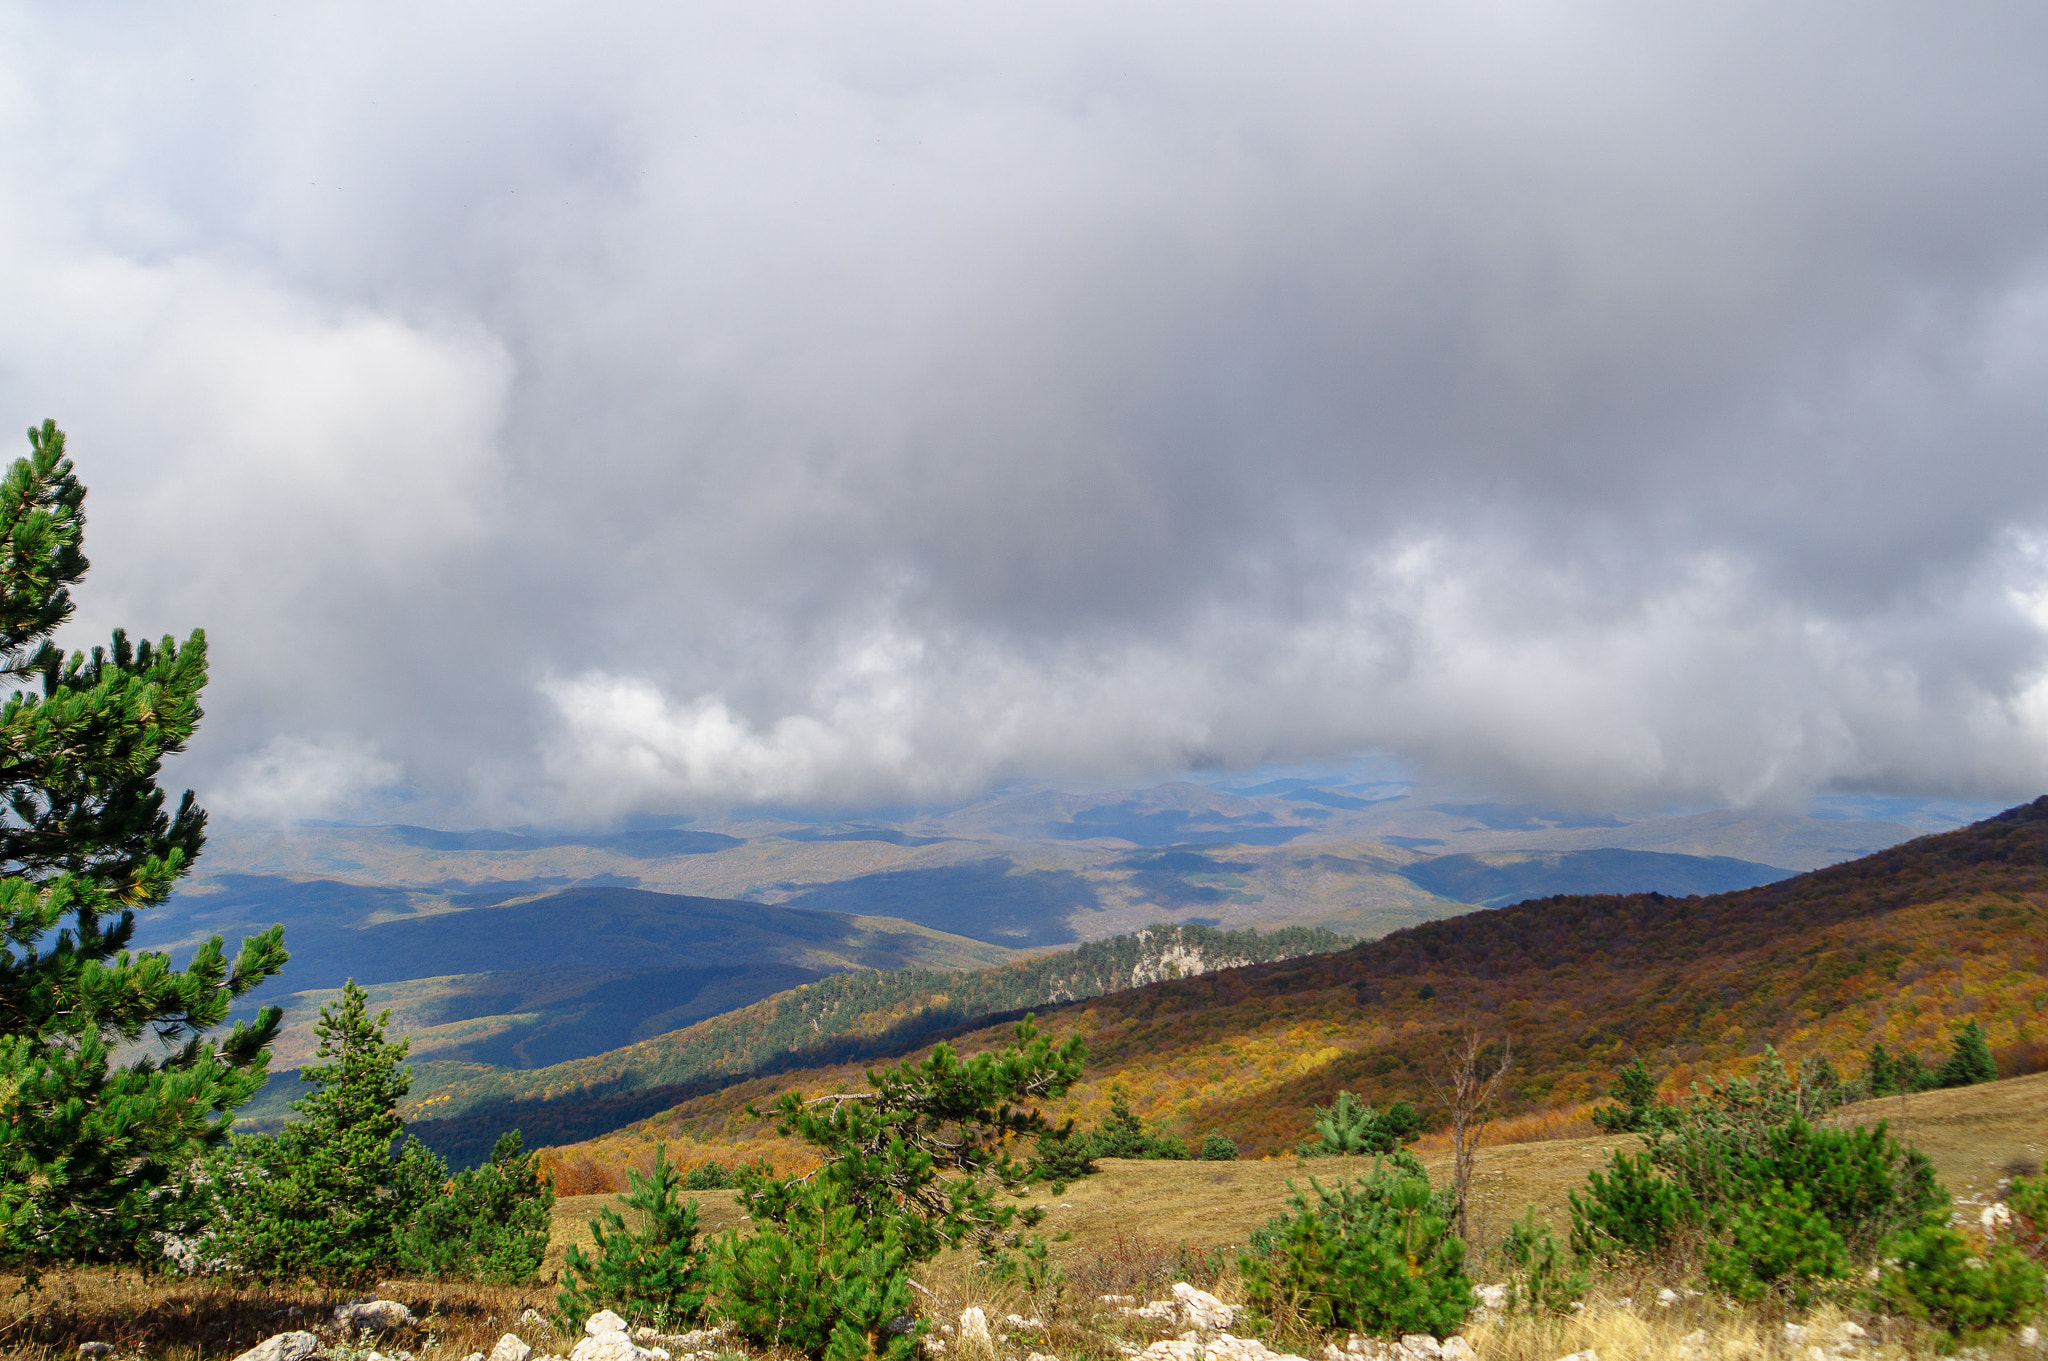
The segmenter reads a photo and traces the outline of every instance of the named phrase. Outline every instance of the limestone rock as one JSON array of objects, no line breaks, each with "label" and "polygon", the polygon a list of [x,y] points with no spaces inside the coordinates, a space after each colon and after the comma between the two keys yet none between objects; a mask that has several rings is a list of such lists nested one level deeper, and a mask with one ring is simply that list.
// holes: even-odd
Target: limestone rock
[{"label": "limestone rock", "polygon": [[1441,1344],[1434,1336],[1423,1334],[1403,1335],[1400,1341],[1400,1350],[1404,1356],[1415,1361],[1441,1361]]},{"label": "limestone rock", "polygon": [[1783,1339],[1787,1344],[1797,1347],[1806,1342],[1807,1328],[1803,1325],[1788,1322],[1783,1325],[1782,1332]]},{"label": "limestone rock", "polygon": [[1441,1353],[1442,1361],[1477,1361],[1477,1352],[1470,1342],[1462,1336],[1453,1336],[1441,1340]]},{"label": "limestone rock", "polygon": [[467,1354],[462,1361],[488,1361],[487,1355],[480,1351]]},{"label": "limestone rock", "polygon": [[1181,1322],[1202,1331],[1223,1331],[1232,1326],[1236,1320],[1238,1309],[1221,1301],[1211,1293],[1198,1289],[1185,1282],[1178,1282],[1171,1288],[1174,1299],[1179,1308]]},{"label": "limestone rock", "polygon": [[1669,1288],[1659,1289],[1656,1301],[1659,1307],[1668,1308],[1678,1303],[1681,1298],[1677,1291]]},{"label": "limestone rock", "polygon": [[533,1349],[516,1335],[509,1333],[502,1335],[488,1356],[488,1361],[531,1361]]},{"label": "limestone rock", "polygon": [[586,1337],[578,1342],[570,1354],[569,1361],[643,1361],[649,1354],[636,1345],[624,1331],[620,1330]]},{"label": "limestone rock", "polygon": [[2031,1324],[2022,1328],[2018,1335],[2018,1344],[2022,1347],[2030,1349],[2040,1348],[2041,1342],[2041,1337],[2038,1327]]},{"label": "limestone rock", "polygon": [[1497,1310],[1505,1308],[1507,1298],[1508,1286],[1504,1283],[1480,1285],[1476,1292],[1483,1308]]},{"label": "limestone rock", "polygon": [[970,1306],[961,1313],[959,1321],[958,1344],[964,1353],[975,1356],[994,1354],[995,1342],[989,1328],[985,1312],[980,1307]]},{"label": "limestone rock", "polygon": [[318,1339],[311,1332],[295,1331],[274,1336],[237,1356],[234,1361],[306,1361],[315,1356],[319,1348]]},{"label": "limestone rock", "polygon": [[1867,1338],[1869,1332],[1853,1321],[1845,1320],[1837,1325],[1833,1330],[1832,1335],[1837,1342],[1843,1342]]},{"label": "limestone rock", "polygon": [[409,1308],[400,1302],[381,1299],[371,1299],[337,1306],[334,1312],[334,1323],[348,1331],[367,1329],[381,1332],[413,1324],[414,1318]]},{"label": "limestone rock", "polygon": [[614,1333],[624,1334],[627,1330],[626,1320],[607,1308],[598,1312],[589,1317],[583,1327],[587,1337],[594,1338]]}]

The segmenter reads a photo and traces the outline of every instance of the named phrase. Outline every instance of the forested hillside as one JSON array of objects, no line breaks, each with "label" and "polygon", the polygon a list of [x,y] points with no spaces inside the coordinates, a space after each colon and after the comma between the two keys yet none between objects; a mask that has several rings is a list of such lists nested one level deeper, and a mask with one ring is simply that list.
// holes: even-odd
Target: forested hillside
[{"label": "forested hillside", "polygon": [[694,1025],[622,1049],[540,1069],[516,1071],[465,1064],[418,1064],[409,1114],[413,1132],[458,1161],[487,1150],[501,1129],[517,1125],[535,1142],[586,1138],[673,1103],[684,1095],[761,1073],[899,1051],[935,1035],[990,1016],[1084,999],[1149,983],[1341,948],[1345,938],[1314,928],[1226,932],[1199,925],[1168,925],[990,969],[859,971],[833,975]]},{"label": "forested hillside", "polygon": [[[1086,1077],[1062,1112],[1098,1120],[1114,1085],[1126,1089],[1137,1112],[1189,1138],[1220,1129],[1252,1154],[1287,1148],[1306,1130],[1300,1113],[1345,1088],[1381,1104],[1404,1098],[1431,1108],[1427,1074],[1453,1036],[1470,1026],[1515,1048],[1504,1113],[1566,1107],[1601,1095],[1615,1067],[1639,1056],[1672,1087],[1751,1062],[1768,1043],[1794,1058],[1822,1053],[1854,1072],[1870,1044],[1939,1057],[1953,1028],[1972,1016],[1987,1029],[2004,1075],[2048,1067],[2048,798],[1974,825],[1760,888],[1696,899],[1649,895],[1551,898],[1423,925],[1351,949],[1153,986],[1041,1013],[1049,1033],[1086,1035],[1091,1051]],[[609,1140],[557,1156],[613,1163],[640,1156],[653,1138],[681,1139],[696,1157],[771,1151],[770,1132],[743,1109],[779,1089],[857,1088],[856,1064],[765,1077],[693,1098]],[[967,1049],[997,1042],[1001,1029],[962,1037]]]}]

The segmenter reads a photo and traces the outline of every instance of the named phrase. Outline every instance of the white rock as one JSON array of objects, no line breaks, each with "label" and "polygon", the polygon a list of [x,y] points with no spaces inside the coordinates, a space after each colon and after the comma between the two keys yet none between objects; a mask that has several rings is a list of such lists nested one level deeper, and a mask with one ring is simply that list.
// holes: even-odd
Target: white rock
[{"label": "white rock", "polygon": [[1179,1307],[1182,1321],[1204,1331],[1225,1331],[1234,1324],[1238,1311],[1236,1307],[1224,1303],[1211,1293],[1196,1288],[1185,1282],[1178,1282],[1172,1288],[1172,1293]]},{"label": "white rock", "polygon": [[396,1301],[375,1299],[336,1306],[334,1313],[334,1322],[349,1331],[365,1328],[382,1331],[412,1324],[415,1320],[408,1307]]},{"label": "white rock", "polygon": [[1032,1352],[1027,1355],[1026,1361],[1059,1361],[1059,1358],[1053,1355],[1044,1353]]},{"label": "white rock", "polygon": [[1139,1307],[1126,1307],[1121,1310],[1124,1315],[1172,1324],[1179,1321],[1179,1313],[1175,1302],[1167,1300],[1149,1302]]},{"label": "white rock", "polygon": [[1703,1347],[1708,1341],[1708,1333],[1702,1328],[1686,1335],[1681,1340],[1681,1345],[1697,1347]]},{"label": "white rock", "polygon": [[2021,1329],[2018,1336],[2018,1345],[2030,1349],[2039,1348],[2041,1339],[2039,1330],[2036,1326],[2028,1325]]},{"label": "white rock", "polygon": [[1043,1330],[1045,1326],[1044,1321],[1036,1317],[1026,1317],[1013,1313],[1006,1316],[1003,1324],[1010,1329],[1019,1331],[1038,1330]]},{"label": "white rock", "polygon": [[488,1361],[487,1355],[480,1351],[467,1354],[462,1361]]},{"label": "white rock", "polygon": [[1679,1302],[1680,1296],[1677,1291],[1669,1288],[1659,1289],[1656,1300],[1657,1306],[1667,1308]]},{"label": "white rock", "polygon": [[1180,1339],[1170,1339],[1152,1343],[1141,1355],[1154,1361],[1203,1361],[1203,1349],[1198,1342],[1191,1342]]},{"label": "white rock", "polygon": [[1326,1345],[1322,1353],[1323,1361],[1348,1361],[1349,1354],[1332,1343]]},{"label": "white rock", "polygon": [[961,1313],[959,1323],[959,1344],[963,1351],[972,1354],[988,1354],[994,1352],[995,1343],[990,1331],[985,1313],[980,1307],[970,1306]]},{"label": "white rock", "polygon": [[274,1336],[237,1356],[234,1361],[307,1361],[318,1353],[319,1345],[317,1337],[309,1332],[295,1331]]},{"label": "white rock", "polygon": [[1441,1344],[1434,1336],[1423,1334],[1402,1335],[1399,1346],[1402,1353],[1415,1361],[1440,1361],[1441,1353]]},{"label": "white rock", "polygon": [[594,1314],[588,1318],[584,1326],[584,1331],[588,1337],[594,1338],[613,1333],[625,1333],[627,1329],[626,1320],[611,1310],[607,1309]]},{"label": "white rock", "polygon": [[112,1344],[94,1341],[79,1344],[77,1353],[78,1361],[97,1361],[112,1354],[114,1348]]},{"label": "white rock", "polygon": [[1477,1288],[1477,1294],[1483,1307],[1488,1309],[1499,1310],[1505,1308],[1508,1290],[1508,1286],[1504,1283],[1483,1285]]},{"label": "white rock", "polygon": [[1809,1345],[1806,1349],[1807,1361],[1829,1361],[1828,1354],[1820,1347],[1816,1345]]},{"label": "white rock", "polygon": [[544,1316],[535,1309],[529,1307],[523,1312],[519,1321],[524,1326],[552,1331],[554,1325]]},{"label": "white rock", "polygon": [[1991,1234],[2009,1227],[2012,1222],[2012,1214],[2008,1206],[2002,1202],[1997,1202],[1985,1207],[1980,1216],[1980,1225],[1984,1232]]},{"label": "white rock", "polygon": [[1792,1323],[1783,1324],[1782,1334],[1785,1341],[1790,1345],[1797,1346],[1805,1342],[1808,1329],[1803,1325]]},{"label": "white rock", "polygon": [[1101,1303],[1111,1305],[1126,1306],[1136,1304],[1136,1296],[1111,1294],[1105,1294],[1098,1297]]},{"label": "white rock", "polygon": [[531,1361],[533,1349],[515,1334],[507,1333],[500,1338],[489,1355],[488,1361]]},{"label": "white rock", "polygon": [[640,1361],[647,1355],[621,1330],[586,1337],[578,1342],[570,1354],[569,1361]]},{"label": "white rock", "polygon": [[1846,1341],[1865,1338],[1869,1335],[1864,1328],[1852,1321],[1845,1320],[1837,1325],[1832,1331],[1832,1336],[1838,1341]]},{"label": "white rock", "polygon": [[924,1341],[925,1351],[935,1354],[944,1355],[947,1349],[947,1342],[943,1337],[929,1336]]},{"label": "white rock", "polygon": [[1461,1336],[1453,1336],[1441,1340],[1441,1355],[1444,1361],[1476,1361],[1477,1351],[1468,1340]]}]

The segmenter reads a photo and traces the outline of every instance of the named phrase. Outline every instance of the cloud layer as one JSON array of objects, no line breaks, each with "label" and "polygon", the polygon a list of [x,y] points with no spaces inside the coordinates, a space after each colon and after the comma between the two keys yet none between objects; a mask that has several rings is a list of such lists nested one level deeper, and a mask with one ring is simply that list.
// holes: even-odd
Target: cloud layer
[{"label": "cloud layer", "polygon": [[0,18],[0,282],[17,306],[0,348],[0,407],[65,424],[94,499],[80,630],[208,628],[217,662],[207,732],[181,773],[244,816],[351,815],[412,798],[418,817],[597,819],[636,809],[954,798],[1017,775],[1118,778],[1386,749],[1451,782],[1600,804],[1792,800],[1829,786],[2017,798],[2048,786],[2048,137],[2048,19],[2020,9],[1935,15],[1908,7],[1044,6],[1012,11],[815,5],[752,7],[338,6],[192,16],[13,9]]}]

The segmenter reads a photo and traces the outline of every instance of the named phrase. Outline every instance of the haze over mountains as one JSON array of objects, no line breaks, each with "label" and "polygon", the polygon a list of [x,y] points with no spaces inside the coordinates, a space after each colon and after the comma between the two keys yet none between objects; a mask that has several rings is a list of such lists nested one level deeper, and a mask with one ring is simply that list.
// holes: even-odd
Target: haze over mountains
[{"label": "haze over mountains", "polygon": [[388,827],[218,828],[187,887],[140,923],[139,945],[182,952],[214,932],[231,938],[283,921],[293,963],[254,1003],[281,1000],[289,1017],[275,1067],[288,1072],[311,1052],[311,1023],[328,991],[355,977],[414,1039],[414,1057],[525,1069],[570,1061],[685,1026],[844,969],[972,968],[1176,921],[1232,929],[1308,926],[1363,939],[1452,914],[1555,893],[1654,891],[1684,895],[1747,887],[1902,841],[1915,829],[1897,822],[1727,811],[1642,817],[1421,797],[1397,782],[1288,778],[1232,790],[1185,782],[1132,791],[1012,793],[942,810],[846,821],[760,813],[674,826],[657,817],[602,831]]}]

